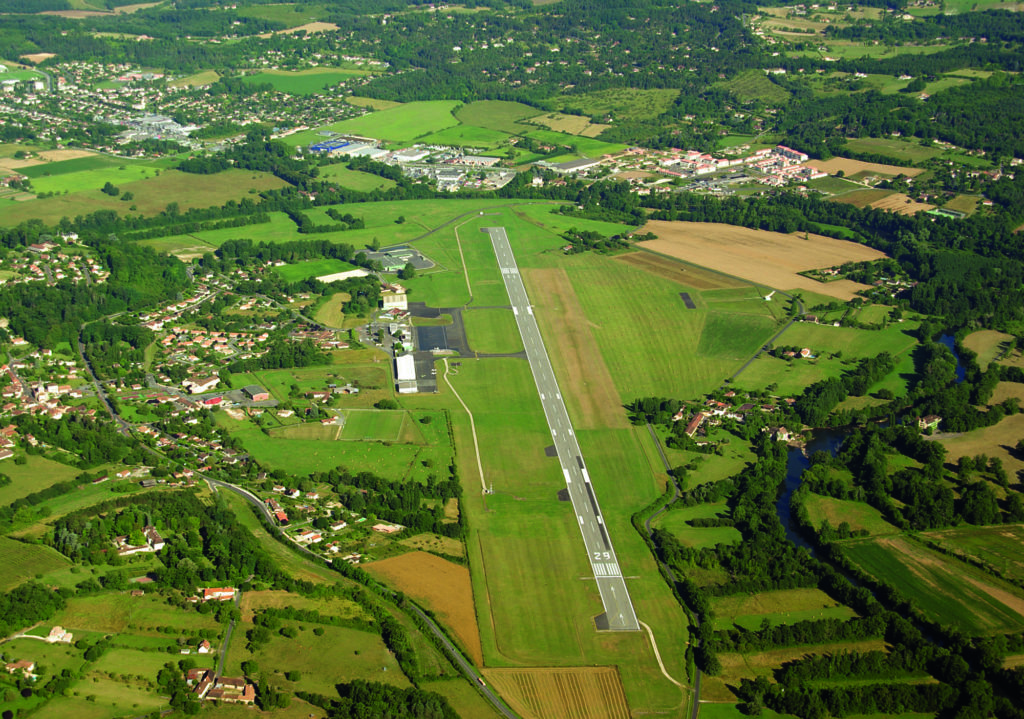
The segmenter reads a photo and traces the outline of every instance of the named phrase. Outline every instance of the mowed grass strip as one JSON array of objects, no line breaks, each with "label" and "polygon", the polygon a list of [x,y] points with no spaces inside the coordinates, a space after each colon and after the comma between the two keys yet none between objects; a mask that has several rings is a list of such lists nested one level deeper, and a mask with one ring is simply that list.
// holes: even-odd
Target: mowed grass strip
[{"label": "mowed grass strip", "polygon": [[462,313],[470,348],[476,352],[509,354],[523,351],[521,336],[513,312],[507,309],[468,309]]},{"label": "mowed grass strip", "polygon": [[296,282],[310,278],[324,276],[356,269],[354,265],[335,259],[322,259],[320,260],[312,260],[275,267],[272,270],[287,282]]},{"label": "mowed grass strip", "polygon": [[801,588],[713,598],[712,605],[715,615],[715,629],[728,629],[735,625],[752,630],[757,629],[766,619],[771,625],[792,624],[802,621],[822,619],[848,619],[855,616],[853,610],[836,602],[823,592],[817,589]]},{"label": "mowed grass strip", "polygon": [[61,554],[48,547],[20,542],[6,537],[0,537],[0,591],[7,591],[31,579],[39,577],[53,571],[70,566],[71,562]]},{"label": "mowed grass strip", "polygon": [[888,537],[879,539],[860,540],[843,543],[843,552],[865,571],[895,586],[898,591],[913,602],[931,619],[973,634],[1018,631],[1024,626],[1024,592],[964,563],[955,561],[902,537]]}]

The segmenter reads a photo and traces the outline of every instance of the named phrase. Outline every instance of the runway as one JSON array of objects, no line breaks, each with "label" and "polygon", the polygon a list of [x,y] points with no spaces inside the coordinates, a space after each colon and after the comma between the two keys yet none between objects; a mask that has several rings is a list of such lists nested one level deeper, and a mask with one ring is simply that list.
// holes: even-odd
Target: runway
[{"label": "runway", "polygon": [[604,617],[598,620],[598,628],[619,631],[639,631],[640,627],[585,464],[570,421],[535,318],[504,228],[484,228],[490,237],[523,342],[572,504],[576,515],[605,611]]}]

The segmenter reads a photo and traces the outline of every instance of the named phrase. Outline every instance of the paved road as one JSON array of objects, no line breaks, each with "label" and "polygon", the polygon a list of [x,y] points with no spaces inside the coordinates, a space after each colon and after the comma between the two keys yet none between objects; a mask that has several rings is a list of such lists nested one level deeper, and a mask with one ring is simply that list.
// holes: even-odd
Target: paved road
[{"label": "paved road", "polygon": [[513,309],[570,496],[605,610],[606,627],[599,620],[599,628],[622,631],[640,631],[640,627],[583,459],[556,380],[531,306],[504,228],[484,228],[490,237]]}]

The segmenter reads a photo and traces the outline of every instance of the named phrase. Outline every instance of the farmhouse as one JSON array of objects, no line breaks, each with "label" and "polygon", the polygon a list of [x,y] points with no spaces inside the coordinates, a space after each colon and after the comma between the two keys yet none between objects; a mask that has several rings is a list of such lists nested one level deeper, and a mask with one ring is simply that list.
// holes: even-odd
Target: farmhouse
[{"label": "farmhouse", "polygon": [[686,435],[692,438],[701,426],[708,415],[704,412],[697,412],[687,425],[685,431]]},{"label": "farmhouse", "polygon": [[226,587],[222,588],[202,588],[202,601],[206,602],[211,600],[226,601],[234,599],[236,591],[234,587]]},{"label": "farmhouse", "polygon": [[70,644],[73,638],[72,633],[68,632],[59,626],[54,626],[51,630],[45,641],[49,643],[65,643]]},{"label": "farmhouse", "polygon": [[380,523],[372,526],[372,530],[377,532],[387,534],[391,534],[399,532],[405,528],[400,525],[392,525]]},{"label": "farmhouse", "polygon": [[918,420],[918,428],[923,431],[928,430],[938,430],[940,424],[942,420],[942,417],[937,415],[925,415]]},{"label": "farmhouse", "polygon": [[12,663],[7,663],[5,666],[6,671],[10,674],[20,671],[26,678],[35,678],[34,672],[36,665],[34,661],[26,660],[23,660]]}]

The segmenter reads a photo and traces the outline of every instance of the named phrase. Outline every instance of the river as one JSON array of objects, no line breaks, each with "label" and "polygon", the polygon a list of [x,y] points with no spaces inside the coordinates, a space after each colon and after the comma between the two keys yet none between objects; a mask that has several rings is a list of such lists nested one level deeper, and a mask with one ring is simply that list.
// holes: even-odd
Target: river
[{"label": "river", "polygon": [[956,361],[956,383],[960,383],[964,380],[965,374],[965,370],[961,362],[955,346],[955,339],[953,336],[946,334],[942,334],[939,338],[939,343],[945,345],[952,353]]},{"label": "river", "polygon": [[802,473],[810,466],[809,457],[816,451],[827,451],[834,457],[845,438],[846,433],[836,430],[816,430],[811,439],[807,442],[805,452],[798,448],[788,449],[787,468],[784,490],[777,502],[777,513],[786,533],[786,537],[799,547],[803,547],[814,553],[814,547],[801,534],[794,524],[790,504],[792,494],[800,485]]}]

